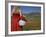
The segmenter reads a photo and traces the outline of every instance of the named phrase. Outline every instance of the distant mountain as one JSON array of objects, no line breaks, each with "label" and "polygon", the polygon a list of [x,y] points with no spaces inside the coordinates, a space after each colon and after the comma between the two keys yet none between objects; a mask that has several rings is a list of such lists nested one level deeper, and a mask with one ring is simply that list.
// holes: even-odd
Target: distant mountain
[{"label": "distant mountain", "polygon": [[24,15],[40,15],[42,13],[38,12],[31,12],[27,14],[26,12]]}]

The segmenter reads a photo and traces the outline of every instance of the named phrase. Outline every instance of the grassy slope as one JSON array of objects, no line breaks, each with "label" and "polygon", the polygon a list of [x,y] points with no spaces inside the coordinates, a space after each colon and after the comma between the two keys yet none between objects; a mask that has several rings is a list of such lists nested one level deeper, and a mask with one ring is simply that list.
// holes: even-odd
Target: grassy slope
[{"label": "grassy slope", "polygon": [[40,30],[41,26],[41,21],[39,20],[41,20],[40,16],[35,16],[29,15],[31,16],[26,15],[26,17],[29,21],[30,19],[30,23],[25,25],[23,28],[23,30]]}]

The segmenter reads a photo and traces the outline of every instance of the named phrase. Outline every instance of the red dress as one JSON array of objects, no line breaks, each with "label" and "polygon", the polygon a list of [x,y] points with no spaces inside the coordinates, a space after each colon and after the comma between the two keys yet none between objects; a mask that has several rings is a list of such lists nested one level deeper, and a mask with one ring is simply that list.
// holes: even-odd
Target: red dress
[{"label": "red dress", "polygon": [[19,25],[19,21],[22,17],[23,19],[23,15],[21,18],[20,15],[21,14],[14,14],[14,12],[12,17],[11,15],[11,31],[22,31],[22,29]]}]

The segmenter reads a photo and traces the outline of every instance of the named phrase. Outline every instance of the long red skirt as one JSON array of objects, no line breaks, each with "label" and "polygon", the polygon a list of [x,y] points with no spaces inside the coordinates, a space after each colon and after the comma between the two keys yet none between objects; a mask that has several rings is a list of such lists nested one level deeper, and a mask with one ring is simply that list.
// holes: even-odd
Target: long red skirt
[{"label": "long red skirt", "polygon": [[22,31],[22,28],[19,26],[19,22],[20,18],[23,18],[18,15],[13,15],[11,18],[11,31]]}]

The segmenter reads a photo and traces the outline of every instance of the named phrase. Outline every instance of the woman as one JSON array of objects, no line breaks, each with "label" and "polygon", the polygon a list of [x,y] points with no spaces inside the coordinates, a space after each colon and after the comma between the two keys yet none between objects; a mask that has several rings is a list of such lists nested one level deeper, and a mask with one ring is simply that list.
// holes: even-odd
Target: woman
[{"label": "woman", "polygon": [[[23,14],[19,12],[21,12],[17,6],[16,8],[14,7],[12,12],[11,21],[11,31],[22,31],[22,29],[23,31],[22,26],[19,25],[19,20],[21,19],[25,21],[26,21],[25,16],[21,15]],[[16,10],[15,11],[15,9],[16,9]]]}]

